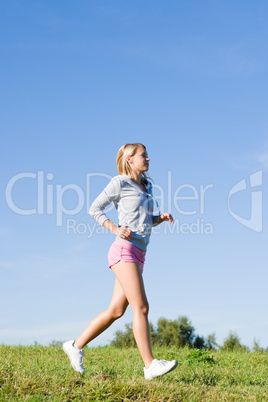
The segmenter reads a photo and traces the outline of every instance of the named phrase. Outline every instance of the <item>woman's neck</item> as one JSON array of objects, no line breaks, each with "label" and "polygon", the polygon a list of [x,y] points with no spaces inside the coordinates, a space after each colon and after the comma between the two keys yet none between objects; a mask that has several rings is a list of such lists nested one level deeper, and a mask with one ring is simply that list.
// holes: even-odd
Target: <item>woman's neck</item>
[{"label": "woman's neck", "polygon": [[141,173],[133,172],[132,173],[131,179],[138,184],[141,184]]},{"label": "woman's neck", "polygon": [[132,172],[132,176],[129,176],[132,181],[142,189],[142,191],[147,192],[147,188],[145,184],[143,182],[142,184],[141,177],[141,173],[139,174],[134,174],[134,172]]}]

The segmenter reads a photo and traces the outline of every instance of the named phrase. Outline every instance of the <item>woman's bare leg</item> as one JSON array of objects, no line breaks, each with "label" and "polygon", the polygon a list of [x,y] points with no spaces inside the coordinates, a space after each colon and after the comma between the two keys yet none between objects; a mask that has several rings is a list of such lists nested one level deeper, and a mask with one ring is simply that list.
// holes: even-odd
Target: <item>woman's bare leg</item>
[{"label": "woman's bare leg", "polygon": [[121,285],[123,292],[133,311],[133,331],[135,339],[143,360],[146,368],[148,368],[154,359],[152,352],[151,340],[148,319],[148,313],[149,307],[144,287],[142,275],[138,264],[134,263],[129,263],[121,261],[111,267]]},{"label": "woman's bare leg", "polygon": [[123,290],[117,278],[116,277],[114,288],[113,295],[108,309],[104,311],[94,318],[88,326],[83,332],[76,340],[74,344],[77,348],[81,349],[105,330],[117,319],[123,315],[128,305],[128,302],[126,298]]}]

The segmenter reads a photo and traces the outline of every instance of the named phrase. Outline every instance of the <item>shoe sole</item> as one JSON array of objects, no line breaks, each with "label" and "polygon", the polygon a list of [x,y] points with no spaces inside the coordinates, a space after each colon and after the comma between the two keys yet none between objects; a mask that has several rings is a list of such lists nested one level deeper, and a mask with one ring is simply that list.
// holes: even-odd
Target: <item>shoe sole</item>
[{"label": "shoe sole", "polygon": [[67,347],[66,349],[65,345],[63,345],[63,349],[64,351],[67,355],[70,361],[71,365],[75,371],[81,374],[85,374],[86,371],[78,371],[74,365],[72,364],[72,360],[69,353],[68,352]]}]

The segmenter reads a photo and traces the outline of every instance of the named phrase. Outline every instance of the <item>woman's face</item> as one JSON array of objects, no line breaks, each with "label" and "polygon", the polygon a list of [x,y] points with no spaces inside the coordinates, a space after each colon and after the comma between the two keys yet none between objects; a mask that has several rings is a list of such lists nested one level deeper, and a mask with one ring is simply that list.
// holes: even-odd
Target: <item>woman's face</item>
[{"label": "woman's face", "polygon": [[131,166],[132,171],[137,172],[135,173],[140,173],[148,171],[149,167],[149,162],[150,160],[147,153],[146,149],[141,146],[139,146],[134,156],[130,157],[129,157],[128,161],[130,166]]}]

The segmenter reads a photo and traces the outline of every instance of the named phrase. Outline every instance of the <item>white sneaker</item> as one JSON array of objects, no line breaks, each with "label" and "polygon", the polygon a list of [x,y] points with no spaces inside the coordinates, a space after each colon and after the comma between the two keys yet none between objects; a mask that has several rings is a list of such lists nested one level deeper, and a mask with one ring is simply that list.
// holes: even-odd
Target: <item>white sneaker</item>
[{"label": "white sneaker", "polygon": [[73,366],[74,370],[80,373],[85,373],[86,371],[83,365],[84,349],[80,350],[74,347],[74,340],[66,341],[63,345],[63,349],[64,351],[68,356],[71,362],[72,368]]},{"label": "white sneaker", "polygon": [[150,380],[154,378],[155,377],[163,375],[171,371],[177,367],[178,363],[176,360],[171,361],[161,360],[154,359],[148,369],[147,370],[144,366],[144,371],[145,379]]}]

